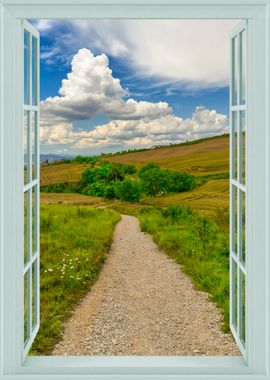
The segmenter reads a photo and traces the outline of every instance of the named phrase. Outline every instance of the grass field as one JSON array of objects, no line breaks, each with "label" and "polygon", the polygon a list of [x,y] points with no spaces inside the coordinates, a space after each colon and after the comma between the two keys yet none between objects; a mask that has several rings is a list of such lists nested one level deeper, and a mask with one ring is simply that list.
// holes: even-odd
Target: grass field
[{"label": "grass field", "polygon": [[70,316],[75,305],[88,291],[96,279],[109,250],[115,225],[121,216],[113,210],[99,210],[87,207],[81,207],[68,205],[41,205],[41,236],[41,272],[40,279],[41,301],[41,326],[32,348],[31,354],[38,355],[49,355],[54,345],[60,340],[64,321]]}]

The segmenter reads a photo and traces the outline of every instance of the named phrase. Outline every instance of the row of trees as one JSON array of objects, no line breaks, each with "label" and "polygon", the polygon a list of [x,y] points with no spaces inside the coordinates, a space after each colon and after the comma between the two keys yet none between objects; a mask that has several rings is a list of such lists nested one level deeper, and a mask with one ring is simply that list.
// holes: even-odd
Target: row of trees
[{"label": "row of trees", "polygon": [[119,164],[103,162],[101,166],[91,169],[90,168],[84,171],[81,178],[81,184],[83,188],[82,193],[88,195],[104,197],[111,199],[118,199],[131,202],[137,202],[145,195],[154,197],[170,193],[188,191],[196,186],[196,182],[195,177],[188,173],[184,172],[176,172],[168,170],[162,170],[158,165],[151,163],[143,166],[137,173],[136,166],[128,164]]}]

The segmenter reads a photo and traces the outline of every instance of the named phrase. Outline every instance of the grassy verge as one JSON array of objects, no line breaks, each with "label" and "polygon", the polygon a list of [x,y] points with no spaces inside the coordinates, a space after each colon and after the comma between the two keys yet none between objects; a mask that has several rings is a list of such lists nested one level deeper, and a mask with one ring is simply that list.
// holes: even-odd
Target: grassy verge
[{"label": "grassy verge", "polygon": [[195,211],[183,205],[171,206],[166,209],[154,208],[141,210],[138,214],[140,221],[142,230],[151,234],[157,244],[163,248],[168,255],[181,265],[183,270],[191,277],[196,287],[209,293],[212,299],[222,311],[224,316],[224,321],[223,325],[224,331],[229,331],[229,251],[228,232],[227,227],[228,223],[227,218],[223,217],[224,226],[218,224],[214,219],[200,215]]},{"label": "grassy verge", "polygon": [[41,205],[41,281],[40,285],[41,293],[41,324],[40,329],[31,351],[31,355],[49,355],[54,345],[60,340],[64,322],[70,315],[76,303],[87,293],[97,277],[108,252],[110,246],[115,225],[121,216],[113,210],[99,210],[88,207],[82,207],[58,205]]}]

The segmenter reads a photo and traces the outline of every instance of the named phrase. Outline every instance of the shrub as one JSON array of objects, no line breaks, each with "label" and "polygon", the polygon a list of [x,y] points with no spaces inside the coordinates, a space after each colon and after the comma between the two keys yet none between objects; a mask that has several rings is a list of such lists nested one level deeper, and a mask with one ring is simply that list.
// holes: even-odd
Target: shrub
[{"label": "shrub", "polygon": [[110,184],[106,186],[104,190],[104,197],[110,199],[114,199],[115,197],[115,190],[114,185]]},{"label": "shrub", "polygon": [[138,173],[139,177],[140,177],[145,173],[150,170],[155,169],[160,169],[160,168],[157,164],[153,163],[150,163],[146,165],[141,167],[141,168]]},{"label": "shrub", "polygon": [[135,181],[133,181],[129,179],[124,179],[126,180],[122,181],[115,182],[114,187],[115,193],[115,197],[123,201],[128,201],[133,203],[139,201],[141,197],[141,188],[139,183]]},{"label": "shrub", "polygon": [[194,188],[196,187],[196,181],[194,176],[188,173],[184,172],[178,172],[168,171],[166,183],[167,192],[180,192],[189,191]]},{"label": "shrub", "polygon": [[106,187],[104,183],[102,182],[94,182],[96,183],[89,184],[85,190],[84,189],[83,194],[94,196],[103,197],[105,192],[105,187]]},{"label": "shrub", "polygon": [[59,183],[55,183],[57,184],[50,184],[41,187],[41,192],[50,193],[76,193],[81,192],[82,188],[81,184],[60,183]]},{"label": "shrub", "polygon": [[122,166],[121,164],[121,169],[124,174],[128,174],[131,175],[136,173],[137,171],[136,167],[134,166],[136,165],[127,164],[123,164]]},{"label": "shrub", "polygon": [[124,178],[124,173],[120,165],[116,165],[114,164],[109,170],[106,178],[107,182],[118,181],[122,181]]},{"label": "shrub", "polygon": [[153,196],[161,195],[167,192],[166,186],[167,186],[166,182],[167,180],[166,176],[166,172],[157,168],[151,168],[151,169],[144,171],[140,173],[142,187],[146,195]]}]

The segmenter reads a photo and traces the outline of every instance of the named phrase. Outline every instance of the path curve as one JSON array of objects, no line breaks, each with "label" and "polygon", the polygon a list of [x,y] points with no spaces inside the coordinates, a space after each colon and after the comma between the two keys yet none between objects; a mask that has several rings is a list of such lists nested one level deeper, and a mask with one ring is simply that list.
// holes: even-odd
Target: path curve
[{"label": "path curve", "polygon": [[141,232],[138,219],[132,216],[124,215],[116,227],[110,253],[98,279],[88,294],[76,308],[71,318],[67,321],[63,334],[63,340],[57,344],[53,352],[54,355],[206,355],[240,355],[230,334],[224,334],[221,330],[221,313],[209,299],[207,293],[195,290],[189,277],[181,271],[181,267],[172,260],[155,244],[150,236]]}]

